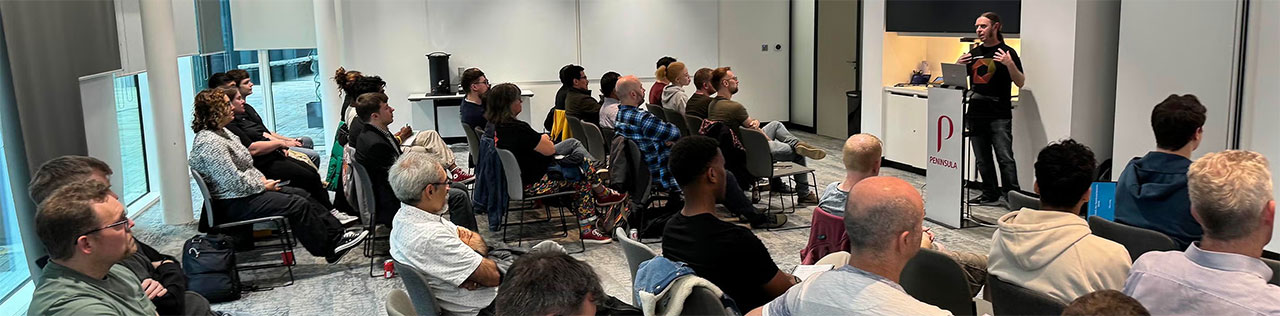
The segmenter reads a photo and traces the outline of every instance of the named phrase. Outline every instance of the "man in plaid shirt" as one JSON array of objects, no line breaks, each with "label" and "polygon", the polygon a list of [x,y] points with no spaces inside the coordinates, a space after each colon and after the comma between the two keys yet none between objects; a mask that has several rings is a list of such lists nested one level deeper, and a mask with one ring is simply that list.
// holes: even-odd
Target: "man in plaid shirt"
[{"label": "man in plaid shirt", "polygon": [[614,90],[620,102],[615,124],[616,133],[625,137],[636,143],[646,162],[656,184],[671,192],[679,191],[678,185],[666,167],[671,147],[680,136],[678,128],[672,124],[659,119],[652,114],[638,109],[638,105],[643,101],[645,94],[644,87],[635,76],[628,76],[619,79]]}]

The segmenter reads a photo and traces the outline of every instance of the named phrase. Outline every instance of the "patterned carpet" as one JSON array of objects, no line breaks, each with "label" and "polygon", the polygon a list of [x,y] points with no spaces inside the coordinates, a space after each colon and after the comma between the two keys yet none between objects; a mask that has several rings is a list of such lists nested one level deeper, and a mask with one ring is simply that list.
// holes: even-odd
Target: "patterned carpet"
[{"label": "patterned carpet", "polygon": [[[322,258],[311,256],[299,247],[295,252],[298,264],[294,269],[296,284],[264,291],[247,293],[240,300],[214,305],[214,309],[242,315],[385,315],[386,295],[392,289],[404,289],[399,279],[372,278],[367,275],[369,261],[357,248],[336,264],[326,264]],[[626,302],[631,302],[630,273],[618,243],[601,245],[588,245],[585,252],[572,255],[590,264],[601,278],[606,292]],[[184,241],[197,233],[194,223],[176,226],[163,224],[161,205],[157,205],[139,216],[134,231],[137,238],[168,254],[178,254]],[[799,252],[807,244],[808,229],[779,230],[755,230],[780,268],[788,272],[800,263]],[[936,242],[956,251],[987,253],[994,228],[981,227],[952,230],[926,221],[925,226],[930,227],[936,236]],[[817,171],[816,189],[820,190],[830,183],[844,177],[839,153],[843,140],[796,131],[797,136],[830,152],[827,159],[809,162]],[[283,281],[283,269],[268,269],[244,274],[246,281],[263,284]],[[789,215],[787,228],[810,223],[813,205],[803,205],[798,211]],[[925,177],[896,169],[884,168],[882,175],[899,177],[923,189]],[[1002,207],[973,207],[974,217],[993,221],[1007,211]],[[454,146],[459,165],[466,166],[466,148],[463,144]],[[576,236],[559,240],[570,250],[578,250]],[[485,238],[491,244],[501,244],[501,237],[485,231]],[[543,226],[538,232],[560,231],[558,227]],[[479,215],[480,228],[486,227],[487,219]],[[648,245],[659,252],[662,244],[655,243]]]}]

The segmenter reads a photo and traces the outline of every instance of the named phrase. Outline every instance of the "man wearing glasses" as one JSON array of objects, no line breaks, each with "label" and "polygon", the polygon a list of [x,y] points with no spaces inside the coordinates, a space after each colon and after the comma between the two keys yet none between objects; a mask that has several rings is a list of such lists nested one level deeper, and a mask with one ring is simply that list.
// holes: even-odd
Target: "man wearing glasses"
[{"label": "man wearing glasses", "polygon": [[571,87],[565,90],[564,108],[567,116],[577,118],[584,122],[588,122],[599,125],[599,114],[601,110],[601,104],[591,96],[591,92],[589,89],[589,80],[581,66],[573,65],[566,66],[568,71],[562,68],[561,77],[562,82],[566,79],[566,75],[570,76],[568,83]]},{"label": "man wearing glasses", "polygon": [[107,184],[92,180],[82,180],[59,188],[40,205],[36,218],[37,234],[50,255],[50,260],[36,281],[36,288],[29,310],[30,315],[158,315],[154,306],[139,286],[140,280],[127,268],[115,264],[138,251],[131,230],[133,222],[127,218],[124,205],[117,200]]}]

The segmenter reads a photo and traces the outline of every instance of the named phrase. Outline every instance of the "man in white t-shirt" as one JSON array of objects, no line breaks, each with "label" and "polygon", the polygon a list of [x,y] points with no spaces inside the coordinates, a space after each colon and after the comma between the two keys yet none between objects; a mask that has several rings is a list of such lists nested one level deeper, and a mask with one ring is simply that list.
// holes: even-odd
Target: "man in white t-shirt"
[{"label": "man in white t-shirt", "polygon": [[906,264],[919,250],[924,233],[921,225],[924,217],[923,201],[918,191],[904,180],[891,177],[872,177],[860,181],[851,188],[850,194],[864,198],[848,200],[844,220],[851,246],[849,265],[814,275],[789,289],[786,293],[763,306],[752,311],[747,315],[952,315],[946,311],[917,300],[905,292],[899,284],[900,276]]},{"label": "man in white t-shirt", "polygon": [[485,258],[488,248],[480,234],[458,226],[438,215],[445,212],[450,182],[443,168],[426,154],[410,152],[402,155],[390,169],[388,179],[397,198],[404,203],[394,217],[390,240],[390,251],[393,258],[399,262],[416,268],[426,275],[426,281],[439,306],[450,315],[477,315],[484,310],[489,314],[500,282],[500,273],[497,265],[493,260]]}]

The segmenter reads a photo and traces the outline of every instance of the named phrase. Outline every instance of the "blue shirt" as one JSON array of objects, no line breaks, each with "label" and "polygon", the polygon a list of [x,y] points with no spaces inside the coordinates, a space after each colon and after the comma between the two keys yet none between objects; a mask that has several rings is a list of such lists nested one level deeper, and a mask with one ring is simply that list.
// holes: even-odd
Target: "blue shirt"
[{"label": "blue shirt", "polygon": [[655,183],[670,191],[678,191],[678,185],[668,170],[667,163],[670,153],[670,146],[665,143],[676,141],[680,136],[679,130],[673,124],[662,121],[646,111],[640,111],[636,106],[620,105],[618,111],[615,131],[619,135],[623,136],[637,144],[638,148],[642,154]]},{"label": "blue shirt", "polygon": [[1184,252],[1171,251],[1149,252],[1141,256],[1133,265],[1125,285],[1124,293],[1137,299],[1154,315],[1176,314],[1195,315],[1280,315],[1280,287],[1267,283],[1273,272],[1262,260],[1242,255],[1202,250],[1195,243]]}]

